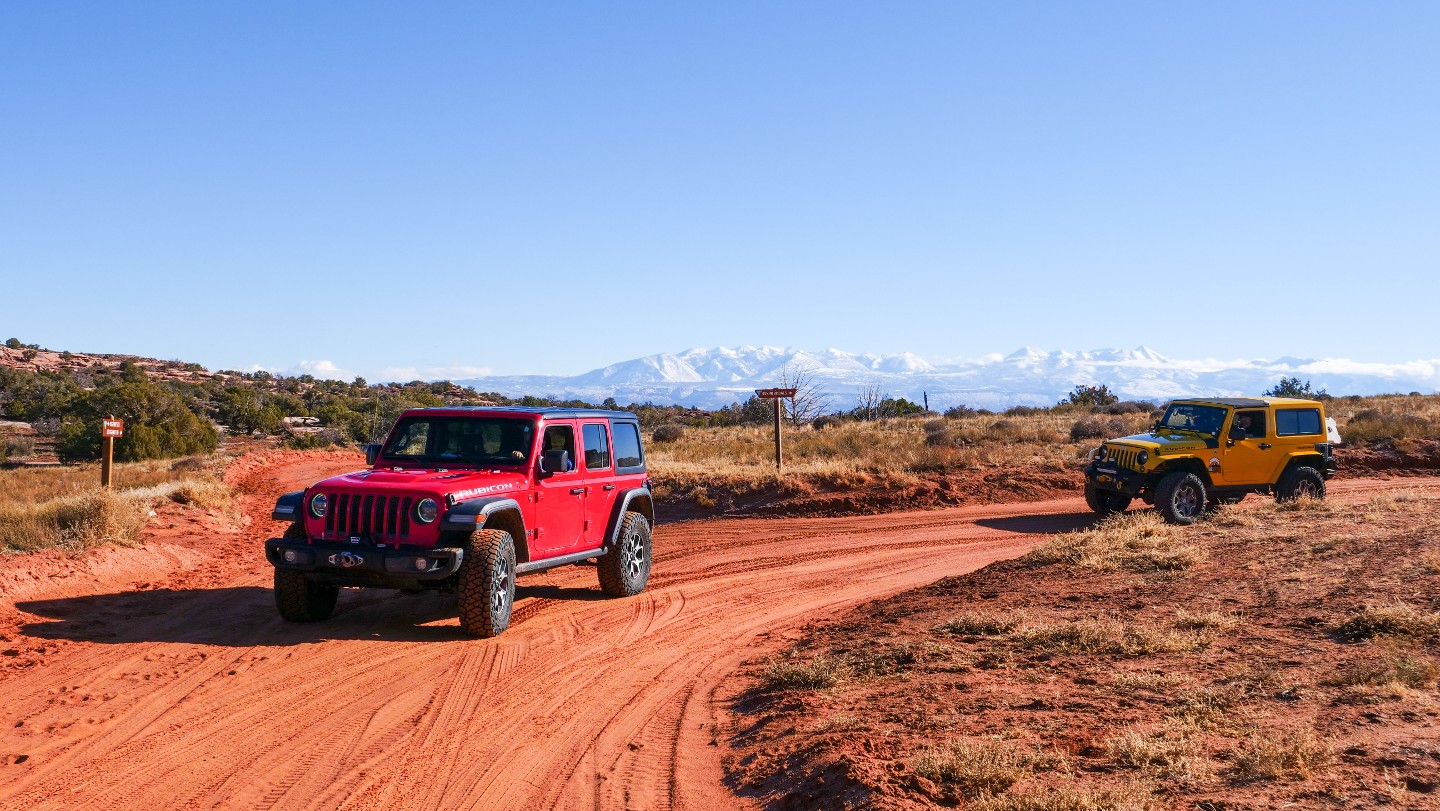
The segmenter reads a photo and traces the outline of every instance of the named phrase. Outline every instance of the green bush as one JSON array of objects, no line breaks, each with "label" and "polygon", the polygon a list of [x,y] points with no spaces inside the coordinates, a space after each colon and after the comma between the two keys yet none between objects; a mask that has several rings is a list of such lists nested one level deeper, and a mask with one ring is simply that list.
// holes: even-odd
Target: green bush
[{"label": "green bush", "polygon": [[213,424],[190,411],[181,397],[172,390],[141,379],[133,379],[83,394],[76,398],[69,415],[62,419],[55,451],[63,463],[98,459],[101,451],[100,421],[112,415],[125,421],[125,435],[115,441],[115,460],[125,462],[209,453],[218,448],[219,436]]}]

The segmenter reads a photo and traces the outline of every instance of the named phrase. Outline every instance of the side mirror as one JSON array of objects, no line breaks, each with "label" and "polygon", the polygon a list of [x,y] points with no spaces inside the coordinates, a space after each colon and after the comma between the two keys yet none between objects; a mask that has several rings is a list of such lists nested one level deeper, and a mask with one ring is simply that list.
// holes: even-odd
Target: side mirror
[{"label": "side mirror", "polygon": [[363,446],[367,465],[373,466],[378,458],[381,447],[381,445],[372,443]]},{"label": "side mirror", "polygon": [[569,472],[575,468],[570,459],[568,450],[545,450],[541,455],[539,463],[539,470],[542,475],[552,475],[556,473]]}]

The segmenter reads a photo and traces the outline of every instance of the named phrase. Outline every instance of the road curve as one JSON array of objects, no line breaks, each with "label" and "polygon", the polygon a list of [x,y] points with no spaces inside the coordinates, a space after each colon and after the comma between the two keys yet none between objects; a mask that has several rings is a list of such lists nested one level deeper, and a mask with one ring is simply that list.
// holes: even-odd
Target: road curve
[{"label": "road curve", "polygon": [[[0,672],[0,809],[387,808],[391,809],[752,808],[723,787],[716,727],[723,722],[726,679],[743,660],[778,648],[806,624],[875,598],[1023,553],[1043,534],[1089,525],[1080,499],[834,519],[732,520],[663,525],[656,530],[654,572],[647,592],[630,599],[603,599],[592,567],[568,567],[521,580],[512,627],[495,640],[473,640],[458,632],[453,597],[346,591],[332,620],[307,626],[283,623],[274,611],[260,541],[278,529],[267,514],[275,494],[359,465],[351,458],[273,455],[237,477],[252,525],[237,535],[126,549],[102,579],[69,577],[13,588],[0,607],[12,619],[1,647],[39,653],[34,665]],[[156,557],[170,562],[163,573],[144,569]]]}]

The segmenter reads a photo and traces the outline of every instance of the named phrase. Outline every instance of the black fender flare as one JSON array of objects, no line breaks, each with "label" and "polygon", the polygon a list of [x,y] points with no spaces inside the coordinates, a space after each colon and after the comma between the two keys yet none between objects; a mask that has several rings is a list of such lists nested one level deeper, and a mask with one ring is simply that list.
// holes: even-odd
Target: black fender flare
[{"label": "black fender flare", "polygon": [[304,498],[307,491],[297,491],[284,494],[278,497],[275,506],[272,511],[272,519],[277,521],[298,522],[302,521],[304,517],[303,510]]},{"label": "black fender flare", "polygon": [[652,493],[648,487],[643,486],[627,490],[619,494],[607,527],[605,549],[613,549],[618,542],[624,514],[628,511],[637,512],[646,517],[653,528],[655,522],[654,501]]},{"label": "black fender flare", "polygon": [[503,495],[469,500],[458,503],[448,509],[441,520],[441,531],[468,533],[483,528],[502,529],[509,532],[516,547],[517,564],[530,561],[528,546],[529,537],[519,501]]}]

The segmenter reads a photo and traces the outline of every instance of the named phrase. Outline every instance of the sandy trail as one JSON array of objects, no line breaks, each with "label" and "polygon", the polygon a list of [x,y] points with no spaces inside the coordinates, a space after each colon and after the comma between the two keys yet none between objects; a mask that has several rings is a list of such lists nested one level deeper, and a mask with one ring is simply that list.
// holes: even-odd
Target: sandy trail
[{"label": "sandy trail", "polygon": [[[0,808],[477,808],[754,808],[758,804],[731,794],[722,781],[717,725],[723,722],[728,679],[743,660],[775,650],[804,625],[868,600],[1025,552],[1041,534],[1089,525],[1080,499],[834,519],[732,520],[659,526],[654,573],[645,594],[621,601],[601,597],[593,567],[568,567],[521,580],[512,627],[495,640],[472,640],[458,632],[453,597],[346,591],[335,616],[325,623],[291,626],[276,616],[260,542],[279,528],[267,516],[275,494],[360,465],[347,458],[272,454],[232,471],[253,524],[238,536],[185,539],[165,546],[173,566],[156,577],[153,546],[110,554],[104,572],[83,577],[0,579],[24,587],[0,600],[7,647],[40,657],[33,665],[0,672]],[[1356,499],[1396,484],[1371,480],[1333,483],[1337,496]]]}]

